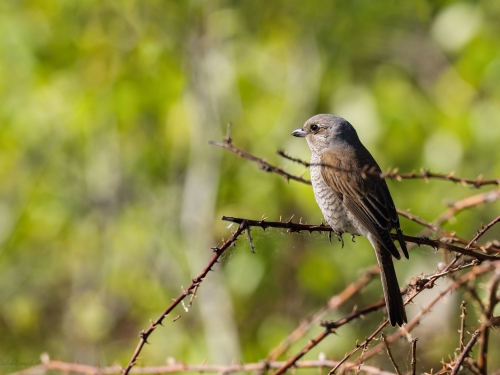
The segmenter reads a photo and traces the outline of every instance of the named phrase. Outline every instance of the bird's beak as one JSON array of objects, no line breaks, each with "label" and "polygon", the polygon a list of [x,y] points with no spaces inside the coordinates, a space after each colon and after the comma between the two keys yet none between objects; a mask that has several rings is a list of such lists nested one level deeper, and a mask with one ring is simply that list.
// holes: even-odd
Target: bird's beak
[{"label": "bird's beak", "polygon": [[308,133],[301,128],[295,130],[290,134],[296,137],[306,137]]}]

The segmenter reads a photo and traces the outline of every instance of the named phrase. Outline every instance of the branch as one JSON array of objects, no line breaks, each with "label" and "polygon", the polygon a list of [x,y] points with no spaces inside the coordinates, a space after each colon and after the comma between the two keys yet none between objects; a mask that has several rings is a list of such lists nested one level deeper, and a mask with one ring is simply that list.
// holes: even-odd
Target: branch
[{"label": "branch", "polygon": [[356,294],[362,290],[374,277],[380,273],[378,266],[371,268],[365,272],[363,274],[359,280],[349,285],[341,292],[331,298],[327,303],[327,305],[322,308],[310,317],[305,320],[286,338],[274,349],[270,353],[267,357],[267,361],[273,361],[280,357],[289,347],[303,336],[310,328],[312,324],[320,320],[326,313],[337,309]]},{"label": "branch", "polygon": [[[394,179],[400,181],[404,179],[423,179],[427,182],[430,179],[438,179],[461,183],[464,186],[470,185],[476,188],[486,185],[500,185],[500,179],[495,179],[483,180],[481,175],[475,179],[468,179],[453,176],[453,172],[447,175],[444,174],[434,173],[422,168],[421,173],[414,173],[398,174],[396,169],[390,172],[386,172],[376,171],[370,168],[364,168],[357,170],[339,168],[335,166],[323,164],[313,164],[324,166],[345,172],[358,172],[365,176],[369,175],[373,176],[377,176],[382,179]],[[209,141],[209,144],[223,148],[236,154],[241,157],[257,163],[261,169],[267,172],[271,172],[276,173],[284,177],[287,181],[292,180],[308,184],[312,184],[309,180],[285,172],[284,169],[274,166],[268,163],[262,158],[257,157],[233,145],[232,140],[229,135],[224,138],[223,142]],[[287,159],[310,168],[311,164],[300,159],[288,156],[282,148],[276,151],[281,156]]]},{"label": "branch", "polygon": [[[260,227],[264,230],[268,228],[279,228],[286,229],[290,232],[296,232],[307,231],[311,233],[314,232],[334,232],[329,225],[311,225],[300,223],[295,223],[290,220],[287,222],[276,222],[261,220],[251,220],[226,216],[222,216],[222,220],[237,223],[246,222],[249,227]],[[404,241],[415,243],[421,245],[427,245],[437,249],[442,249],[452,251],[478,259],[480,261],[484,261],[488,260],[492,261],[500,259],[500,257],[497,257],[469,250],[447,243],[436,240],[432,240],[425,237],[415,237],[403,235]],[[396,234],[391,234],[393,239],[397,239]]]},{"label": "branch", "polygon": [[[457,259],[455,259],[447,265],[443,271],[434,275],[432,275],[426,278],[422,278],[425,282],[421,287],[416,289],[412,295],[406,300],[405,305],[409,304],[417,296],[425,289],[433,287],[436,280],[452,271]],[[355,348],[345,355],[343,359],[339,363],[339,364],[330,370],[329,375],[333,374],[339,367],[361,348],[363,347],[377,336],[380,331],[388,324],[387,318],[363,343],[359,344],[357,343]],[[421,312],[421,316],[416,318],[409,324],[405,326],[396,333],[397,334],[401,333],[401,337],[404,333],[406,335],[411,329],[415,328],[418,322],[417,318],[419,319],[430,310],[429,305],[427,312]],[[380,351],[380,344],[374,349],[370,350],[369,355],[365,355],[365,359],[369,358]],[[441,296],[431,303],[431,304],[435,303],[441,299]],[[413,322],[417,322],[412,325],[409,325]],[[471,274],[474,270],[467,274],[467,275]],[[489,271],[489,267],[485,272]],[[460,266],[456,267],[460,269]],[[392,342],[393,340],[388,341]]]},{"label": "branch", "polygon": [[496,305],[499,301],[497,297],[497,293],[498,287],[500,283],[500,269],[497,269],[494,273],[491,279],[489,287],[489,298],[486,307],[482,316],[482,325],[479,331],[480,331],[479,342],[480,340],[480,351],[478,357],[477,363],[479,370],[482,374],[487,374],[488,345],[489,343],[489,334],[491,326],[491,320]]},{"label": "branch", "polygon": [[[455,290],[465,283],[475,279],[480,275],[493,271],[500,272],[500,262],[491,263],[489,262],[482,265],[475,267],[469,272],[460,277],[443,291],[414,317],[410,322],[395,333],[387,337],[387,342],[390,343],[396,341],[418,326],[423,317],[429,313],[433,307],[449,293]],[[365,354],[365,360],[377,354],[384,349],[384,343],[382,343],[377,345]],[[419,293],[418,291],[409,297],[405,304],[414,299]],[[431,282],[434,283],[435,279]]]},{"label": "branch", "polygon": [[467,197],[451,204],[449,209],[440,215],[435,221],[436,225],[440,226],[451,219],[453,217],[459,212],[466,209],[480,205],[486,203],[491,203],[499,199],[500,199],[500,189],[493,189],[493,190],[486,192]]},{"label": "branch", "polygon": [[465,248],[466,249],[468,249],[477,242],[478,239],[495,224],[500,221],[500,216],[497,217],[497,218],[492,221],[488,224],[483,227],[480,231],[478,231],[474,237],[470,242]]},{"label": "branch", "polygon": [[479,330],[476,330],[472,335],[470,340],[463,350],[460,355],[457,359],[455,364],[450,375],[454,375],[458,374],[459,371],[462,363],[467,356],[470,351],[475,344],[479,335]]},{"label": "branch", "polygon": [[[413,172],[404,174],[398,174],[396,169],[390,172],[380,172],[380,171],[361,169],[361,173],[369,175],[377,176],[382,179],[395,179],[399,181],[406,179],[424,179],[427,183],[430,178],[445,180],[460,183],[465,186],[470,185],[476,188],[486,185],[500,185],[500,179],[482,180],[482,175],[475,179],[468,179],[453,176],[453,172],[446,175],[445,174],[433,173],[425,169],[421,169],[421,173],[417,173]],[[307,167],[311,167],[311,164],[300,159],[289,156],[283,149],[280,149],[276,152],[281,156],[292,161],[303,165]],[[320,164],[320,165],[347,172],[352,172],[356,170],[341,169],[333,166]]]},{"label": "branch", "polygon": [[[220,374],[245,373],[252,371],[259,372],[264,372],[269,369],[275,369],[282,366],[284,362],[265,362],[241,364],[223,365],[210,365],[206,364],[198,365],[193,365],[175,362],[175,363],[162,366],[140,367],[136,367],[129,372],[132,374],[137,374],[152,375],[174,373],[216,373]],[[88,375],[113,375],[122,373],[120,366],[98,367],[52,360],[48,360],[42,364],[8,375],[36,375],[48,371],[60,371],[67,374],[72,373]],[[316,368],[320,370],[325,367],[329,368],[336,365],[337,361],[324,359],[320,360],[311,360],[296,362],[295,367],[299,369],[303,369]],[[396,374],[378,369],[377,367],[363,365],[360,370],[371,375],[396,375]],[[348,363],[344,365],[349,369],[355,369],[359,365],[352,363]]]},{"label": "branch", "polygon": [[312,184],[309,180],[290,174],[286,172],[281,168],[272,165],[267,162],[262,158],[257,157],[243,150],[236,147],[232,144],[232,140],[228,137],[226,137],[223,143],[213,141],[209,141],[209,144],[216,146],[221,147],[234,153],[241,157],[254,162],[258,164],[259,168],[264,171],[278,174],[285,178],[286,181],[293,180],[307,184]]},{"label": "branch", "polygon": [[[290,368],[301,358],[330,334],[335,333],[337,328],[367,314],[385,307],[385,300],[383,299],[362,309],[357,309],[348,315],[335,322],[322,322],[321,324],[326,329],[313,339],[301,350],[294,356],[289,359],[283,366],[276,371],[273,375],[279,375],[285,372]],[[463,265],[459,265],[454,269],[452,268],[456,261],[455,259],[441,272],[425,277],[414,283],[422,286],[416,289],[414,293],[404,304],[410,303],[417,295],[427,288],[432,288],[436,279],[443,277],[453,271],[463,269]],[[388,324],[387,318],[373,334],[362,343],[358,345],[337,364],[329,373],[332,373],[346,362],[348,358],[361,348],[365,348],[372,339]]]},{"label": "branch", "polygon": [[[399,367],[396,363],[389,346],[389,344],[385,335],[382,333],[381,335],[383,342],[386,347],[387,353],[390,360],[395,370],[398,375],[402,375],[399,369]],[[361,359],[359,362],[361,363]]]},{"label": "branch", "polygon": [[227,248],[234,244],[234,243],[244,230],[248,228],[246,222],[244,221],[240,223],[238,228],[227,241],[226,240],[220,248],[213,248],[214,254],[212,258],[202,272],[196,277],[192,281],[191,285],[178,296],[172,303],[155,321],[151,322],[150,327],[146,330],[141,331],[139,343],[128,364],[121,374],[127,375],[135,364],[142,349],[151,333],[161,324],[166,316],[189,295],[194,293],[210,271],[211,271],[213,267]]}]

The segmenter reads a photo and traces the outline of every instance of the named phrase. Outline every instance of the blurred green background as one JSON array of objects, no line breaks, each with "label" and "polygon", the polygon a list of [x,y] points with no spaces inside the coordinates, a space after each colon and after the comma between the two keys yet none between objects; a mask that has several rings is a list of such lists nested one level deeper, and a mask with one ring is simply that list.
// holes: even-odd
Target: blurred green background
[{"label": "blurred green background", "polygon": [[[44,351],[55,359],[98,365],[126,364],[137,344],[139,331],[156,318],[202,269],[212,255],[210,250],[235,229],[220,221],[220,215],[276,220],[294,215],[312,224],[322,221],[310,187],[261,172],[254,164],[207,143],[223,139],[228,121],[233,123],[232,136],[236,145],[294,173],[309,177],[306,169],[282,159],[274,152],[281,147],[298,158],[309,159],[307,143],[289,134],[315,113],[334,113],[348,118],[383,169],[397,166],[402,173],[429,167],[433,172],[454,172],[461,177],[500,177],[500,1],[311,1],[307,2],[179,1],[37,1],[3,0],[0,5],[0,360],[36,361]],[[141,365],[161,365],[169,357],[189,363],[251,362],[263,359],[299,322],[323,306],[329,297],[357,279],[362,271],[376,262],[367,240],[329,245],[326,236],[252,230],[257,253],[252,255],[244,236],[202,285],[189,313],[179,307],[151,337],[141,356]],[[414,334],[419,337],[419,371],[440,368],[440,361],[458,347],[459,305],[463,297],[461,291],[445,301],[428,316]],[[397,206],[431,221],[452,202],[480,192],[444,181],[388,182]],[[338,360],[381,321],[382,312],[342,328],[305,357],[316,358],[322,352]],[[462,213],[445,228],[467,238],[498,215],[499,202]],[[410,260],[395,264],[402,285],[421,272],[433,272],[443,255],[423,246],[412,251]],[[326,319],[340,318],[354,308],[377,301],[382,294],[378,278],[360,295]],[[401,342],[394,351],[404,370],[410,365],[410,343]],[[408,311],[413,317],[438,291],[427,291]],[[287,353],[293,354],[322,328],[316,326]],[[421,228],[402,218],[405,234],[417,234]],[[478,317],[471,303],[468,324],[474,330]],[[383,355],[370,363],[392,369]],[[499,228],[493,228],[483,241],[499,238]],[[500,345],[498,331],[490,339]]]}]

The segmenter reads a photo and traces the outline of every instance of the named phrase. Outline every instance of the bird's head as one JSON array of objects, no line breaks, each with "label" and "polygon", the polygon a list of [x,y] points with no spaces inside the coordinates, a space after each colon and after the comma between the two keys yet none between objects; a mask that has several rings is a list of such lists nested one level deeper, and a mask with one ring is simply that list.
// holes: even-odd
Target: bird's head
[{"label": "bird's head", "polygon": [[313,153],[320,154],[326,150],[338,147],[352,146],[360,142],[357,134],[353,126],[346,120],[337,116],[329,114],[319,114],[308,119],[302,127],[292,132],[292,135],[298,137],[305,137],[310,148]]}]

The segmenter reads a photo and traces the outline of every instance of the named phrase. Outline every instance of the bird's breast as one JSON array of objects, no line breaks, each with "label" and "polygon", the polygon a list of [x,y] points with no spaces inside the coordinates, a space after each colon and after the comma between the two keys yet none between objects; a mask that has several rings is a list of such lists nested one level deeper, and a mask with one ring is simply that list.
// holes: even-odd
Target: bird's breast
[{"label": "bird's breast", "polygon": [[331,187],[326,183],[321,174],[320,157],[311,157],[311,163],[310,172],[312,185],[316,201],[322,212],[325,219],[335,232],[344,232],[359,235],[361,234],[353,221],[352,215],[349,214],[345,208],[342,201]]}]

